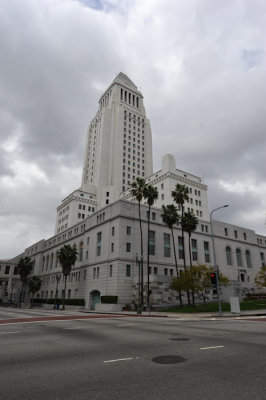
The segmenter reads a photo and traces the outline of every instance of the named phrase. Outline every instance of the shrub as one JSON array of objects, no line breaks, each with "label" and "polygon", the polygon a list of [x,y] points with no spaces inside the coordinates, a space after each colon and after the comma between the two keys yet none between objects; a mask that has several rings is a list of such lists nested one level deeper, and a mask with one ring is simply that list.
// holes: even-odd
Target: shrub
[{"label": "shrub", "polygon": [[[85,304],[85,303],[84,299],[66,299],[65,301],[65,305],[71,305],[84,306]],[[46,300],[44,299],[34,299],[34,303],[49,304],[54,304],[55,300],[55,299],[52,298],[51,300],[51,298]],[[57,299],[56,302],[58,304],[62,304],[62,299]]]},{"label": "shrub", "polygon": [[101,303],[106,304],[117,304],[118,296],[114,296],[108,295],[110,296],[101,296]]}]

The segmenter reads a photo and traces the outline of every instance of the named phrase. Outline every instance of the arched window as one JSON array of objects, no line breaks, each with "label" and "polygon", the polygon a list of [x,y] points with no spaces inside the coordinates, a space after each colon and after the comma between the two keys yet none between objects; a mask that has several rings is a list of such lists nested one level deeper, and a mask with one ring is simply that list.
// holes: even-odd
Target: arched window
[{"label": "arched window", "polygon": [[47,255],[46,258],[46,271],[48,269],[49,263],[49,255]]},{"label": "arched window", "polygon": [[251,260],[250,251],[248,250],[247,249],[245,253],[246,259],[246,261],[247,267],[251,268],[252,267]]},{"label": "arched window", "polygon": [[232,265],[232,254],[231,249],[230,247],[226,247],[226,255],[227,265]]},{"label": "arched window", "polygon": [[84,246],[83,242],[80,242],[79,249],[79,261],[82,261],[83,259],[83,248]]},{"label": "arched window", "polygon": [[238,267],[242,267],[243,266],[242,259],[241,251],[238,247],[238,249],[236,249],[236,253],[237,265]]},{"label": "arched window", "polygon": [[52,252],[50,262],[50,269],[54,268],[53,267],[53,263],[54,255]]}]

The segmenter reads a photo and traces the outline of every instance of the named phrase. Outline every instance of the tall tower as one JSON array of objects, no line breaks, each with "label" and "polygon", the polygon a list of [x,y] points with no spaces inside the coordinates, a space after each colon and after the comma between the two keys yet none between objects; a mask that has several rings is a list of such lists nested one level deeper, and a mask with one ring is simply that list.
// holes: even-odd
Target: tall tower
[{"label": "tall tower", "polygon": [[57,208],[57,213],[55,233],[62,232],[84,219],[102,207],[120,198],[134,180],[138,177],[146,177],[152,175],[153,170],[152,163],[152,143],[150,123],[146,116],[142,95],[133,82],[124,74],[120,72],[100,98],[98,111],[88,127],[83,168],[81,187],[75,190],[63,200]]},{"label": "tall tower", "polygon": [[82,190],[91,193],[95,193],[99,208],[119,198],[121,195],[137,177],[146,177],[152,174],[153,169],[152,164],[152,144],[150,123],[146,116],[145,109],[143,103],[143,96],[134,83],[124,74],[120,72],[101,97],[99,101],[99,108],[88,129],[84,161],[82,181]]}]

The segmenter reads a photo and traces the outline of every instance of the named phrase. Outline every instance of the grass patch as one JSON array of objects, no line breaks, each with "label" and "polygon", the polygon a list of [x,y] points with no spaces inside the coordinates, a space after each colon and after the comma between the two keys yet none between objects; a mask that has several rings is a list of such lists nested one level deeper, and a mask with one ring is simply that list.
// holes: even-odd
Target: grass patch
[{"label": "grass patch", "polygon": [[[206,306],[206,311],[203,304],[197,305],[194,307],[190,306],[176,307],[172,307],[165,309],[163,309],[159,310],[163,312],[186,313],[192,313],[213,312],[217,312],[219,311],[218,307],[218,303],[214,303],[208,303]],[[240,310],[258,310],[265,309],[266,311],[266,299],[246,299],[242,302],[240,302]],[[230,304],[228,303],[222,303],[222,310],[223,312],[228,311],[230,311]]]}]

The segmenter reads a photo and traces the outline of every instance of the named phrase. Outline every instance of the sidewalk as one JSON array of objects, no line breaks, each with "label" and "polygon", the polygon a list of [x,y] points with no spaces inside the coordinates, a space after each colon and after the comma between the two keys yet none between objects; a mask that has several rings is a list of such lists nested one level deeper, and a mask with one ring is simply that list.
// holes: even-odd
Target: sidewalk
[{"label": "sidewalk", "polygon": [[229,312],[223,312],[220,316],[218,312],[212,313],[214,312],[192,313],[172,313],[151,311],[150,313],[147,311],[142,312],[142,314],[137,314],[136,311],[132,311],[110,312],[98,312],[90,310],[83,310],[79,312],[90,313],[120,315],[136,316],[141,317],[156,317],[165,318],[188,319],[195,319],[218,318],[227,318],[255,316],[266,316],[266,309],[261,310],[244,310],[240,312],[240,314],[233,313]]}]

